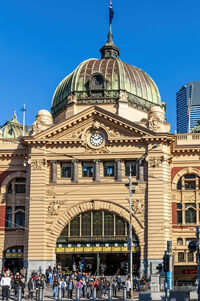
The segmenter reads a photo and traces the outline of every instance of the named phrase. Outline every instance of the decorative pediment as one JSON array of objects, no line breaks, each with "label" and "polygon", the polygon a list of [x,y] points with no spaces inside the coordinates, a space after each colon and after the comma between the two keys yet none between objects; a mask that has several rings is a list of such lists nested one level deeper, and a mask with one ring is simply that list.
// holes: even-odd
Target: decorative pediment
[{"label": "decorative pediment", "polygon": [[[101,108],[93,106],[86,110],[79,113],[59,124],[53,126],[42,132],[31,137],[24,138],[25,141],[29,143],[33,142],[34,143],[40,142],[51,143],[75,143],[88,144],[87,137],[98,133],[98,135],[93,137],[93,142],[91,139],[91,144],[93,143],[96,149],[101,139],[100,135],[102,135],[102,139],[107,143],[120,142],[129,142],[138,141],[146,137],[153,140],[155,133],[148,129],[119,116],[115,114],[109,112]],[[99,136],[100,140],[96,139]]]}]

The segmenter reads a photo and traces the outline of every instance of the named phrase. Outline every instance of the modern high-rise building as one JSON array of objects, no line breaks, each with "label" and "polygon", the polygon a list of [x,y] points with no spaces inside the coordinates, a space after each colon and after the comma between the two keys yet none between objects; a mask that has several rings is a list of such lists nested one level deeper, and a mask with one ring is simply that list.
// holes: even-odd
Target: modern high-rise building
[{"label": "modern high-rise building", "polygon": [[197,122],[200,118],[200,81],[192,81],[194,82],[189,82],[178,91],[176,95],[176,103],[177,125],[177,133],[191,133],[192,129],[197,125]]}]

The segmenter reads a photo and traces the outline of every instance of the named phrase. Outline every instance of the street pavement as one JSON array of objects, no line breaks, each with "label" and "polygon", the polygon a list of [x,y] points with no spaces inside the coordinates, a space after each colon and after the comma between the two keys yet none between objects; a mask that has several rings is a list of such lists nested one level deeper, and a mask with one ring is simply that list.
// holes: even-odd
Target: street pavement
[{"label": "street pavement", "polygon": [[[51,286],[47,286],[44,291],[43,300],[46,301],[52,301],[56,299],[53,296],[53,290]],[[121,292],[117,292],[117,297],[112,297],[112,300],[115,301],[123,300],[122,294],[122,290],[119,291]],[[73,299],[68,299],[67,296],[67,290],[64,298],[62,298],[62,301],[66,301],[71,300],[69,301],[76,300],[76,294],[74,289],[73,294]],[[134,292],[133,298],[130,300],[138,301],[139,299],[139,294],[138,292]],[[25,295],[22,301],[27,300],[29,300],[28,297],[28,292],[26,288],[25,290]],[[97,301],[104,301],[108,300],[108,296],[104,296],[106,297],[97,298]],[[10,300],[16,300],[14,296],[13,291],[11,291]],[[89,301],[89,299],[81,297],[80,300],[83,301]],[[0,298],[2,298],[2,291],[0,294]],[[33,301],[36,300],[35,295],[34,293],[34,297]],[[90,298],[90,301],[94,300],[91,298]],[[31,298],[30,300],[31,301]]]}]

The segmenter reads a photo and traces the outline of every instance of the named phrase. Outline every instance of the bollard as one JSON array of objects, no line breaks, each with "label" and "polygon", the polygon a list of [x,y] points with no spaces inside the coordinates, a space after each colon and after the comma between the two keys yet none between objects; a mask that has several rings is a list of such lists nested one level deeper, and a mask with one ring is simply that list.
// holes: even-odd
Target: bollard
[{"label": "bollard", "polygon": [[126,287],[123,287],[123,300],[126,301],[127,295],[126,291]]},{"label": "bollard", "polygon": [[94,287],[93,290],[93,301],[96,301],[96,287]]},{"label": "bollard", "polygon": [[112,291],[110,287],[108,289],[108,300],[111,301],[112,301]]},{"label": "bollard", "polygon": [[62,301],[62,291],[61,287],[58,287],[58,301]]},{"label": "bollard", "polygon": [[17,288],[17,301],[21,301],[22,299],[22,290],[20,285],[18,285]]},{"label": "bollard", "polygon": [[76,301],[80,301],[80,288],[76,288]]},{"label": "bollard", "polygon": [[41,287],[39,287],[39,301],[42,301],[43,299],[43,288]]}]

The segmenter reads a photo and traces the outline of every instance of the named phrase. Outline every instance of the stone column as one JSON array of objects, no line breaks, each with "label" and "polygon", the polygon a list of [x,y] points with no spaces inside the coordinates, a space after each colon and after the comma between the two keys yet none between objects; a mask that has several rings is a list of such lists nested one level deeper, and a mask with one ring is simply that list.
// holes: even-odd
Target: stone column
[{"label": "stone column", "polygon": [[79,179],[78,174],[78,167],[79,161],[77,160],[73,160],[72,162],[73,166],[72,171],[72,182],[77,183],[78,183],[78,177]]},{"label": "stone column", "polygon": [[140,181],[144,181],[144,159],[140,159],[138,160],[137,173],[137,179]]},{"label": "stone column", "polygon": [[95,182],[99,183],[100,181],[100,160],[94,160],[94,177],[93,178],[94,182]]},{"label": "stone column", "polygon": [[116,159],[115,162],[115,178],[116,182],[122,182],[122,159]]},{"label": "stone column", "polygon": [[51,161],[51,182],[53,183],[57,183],[57,161]]}]

